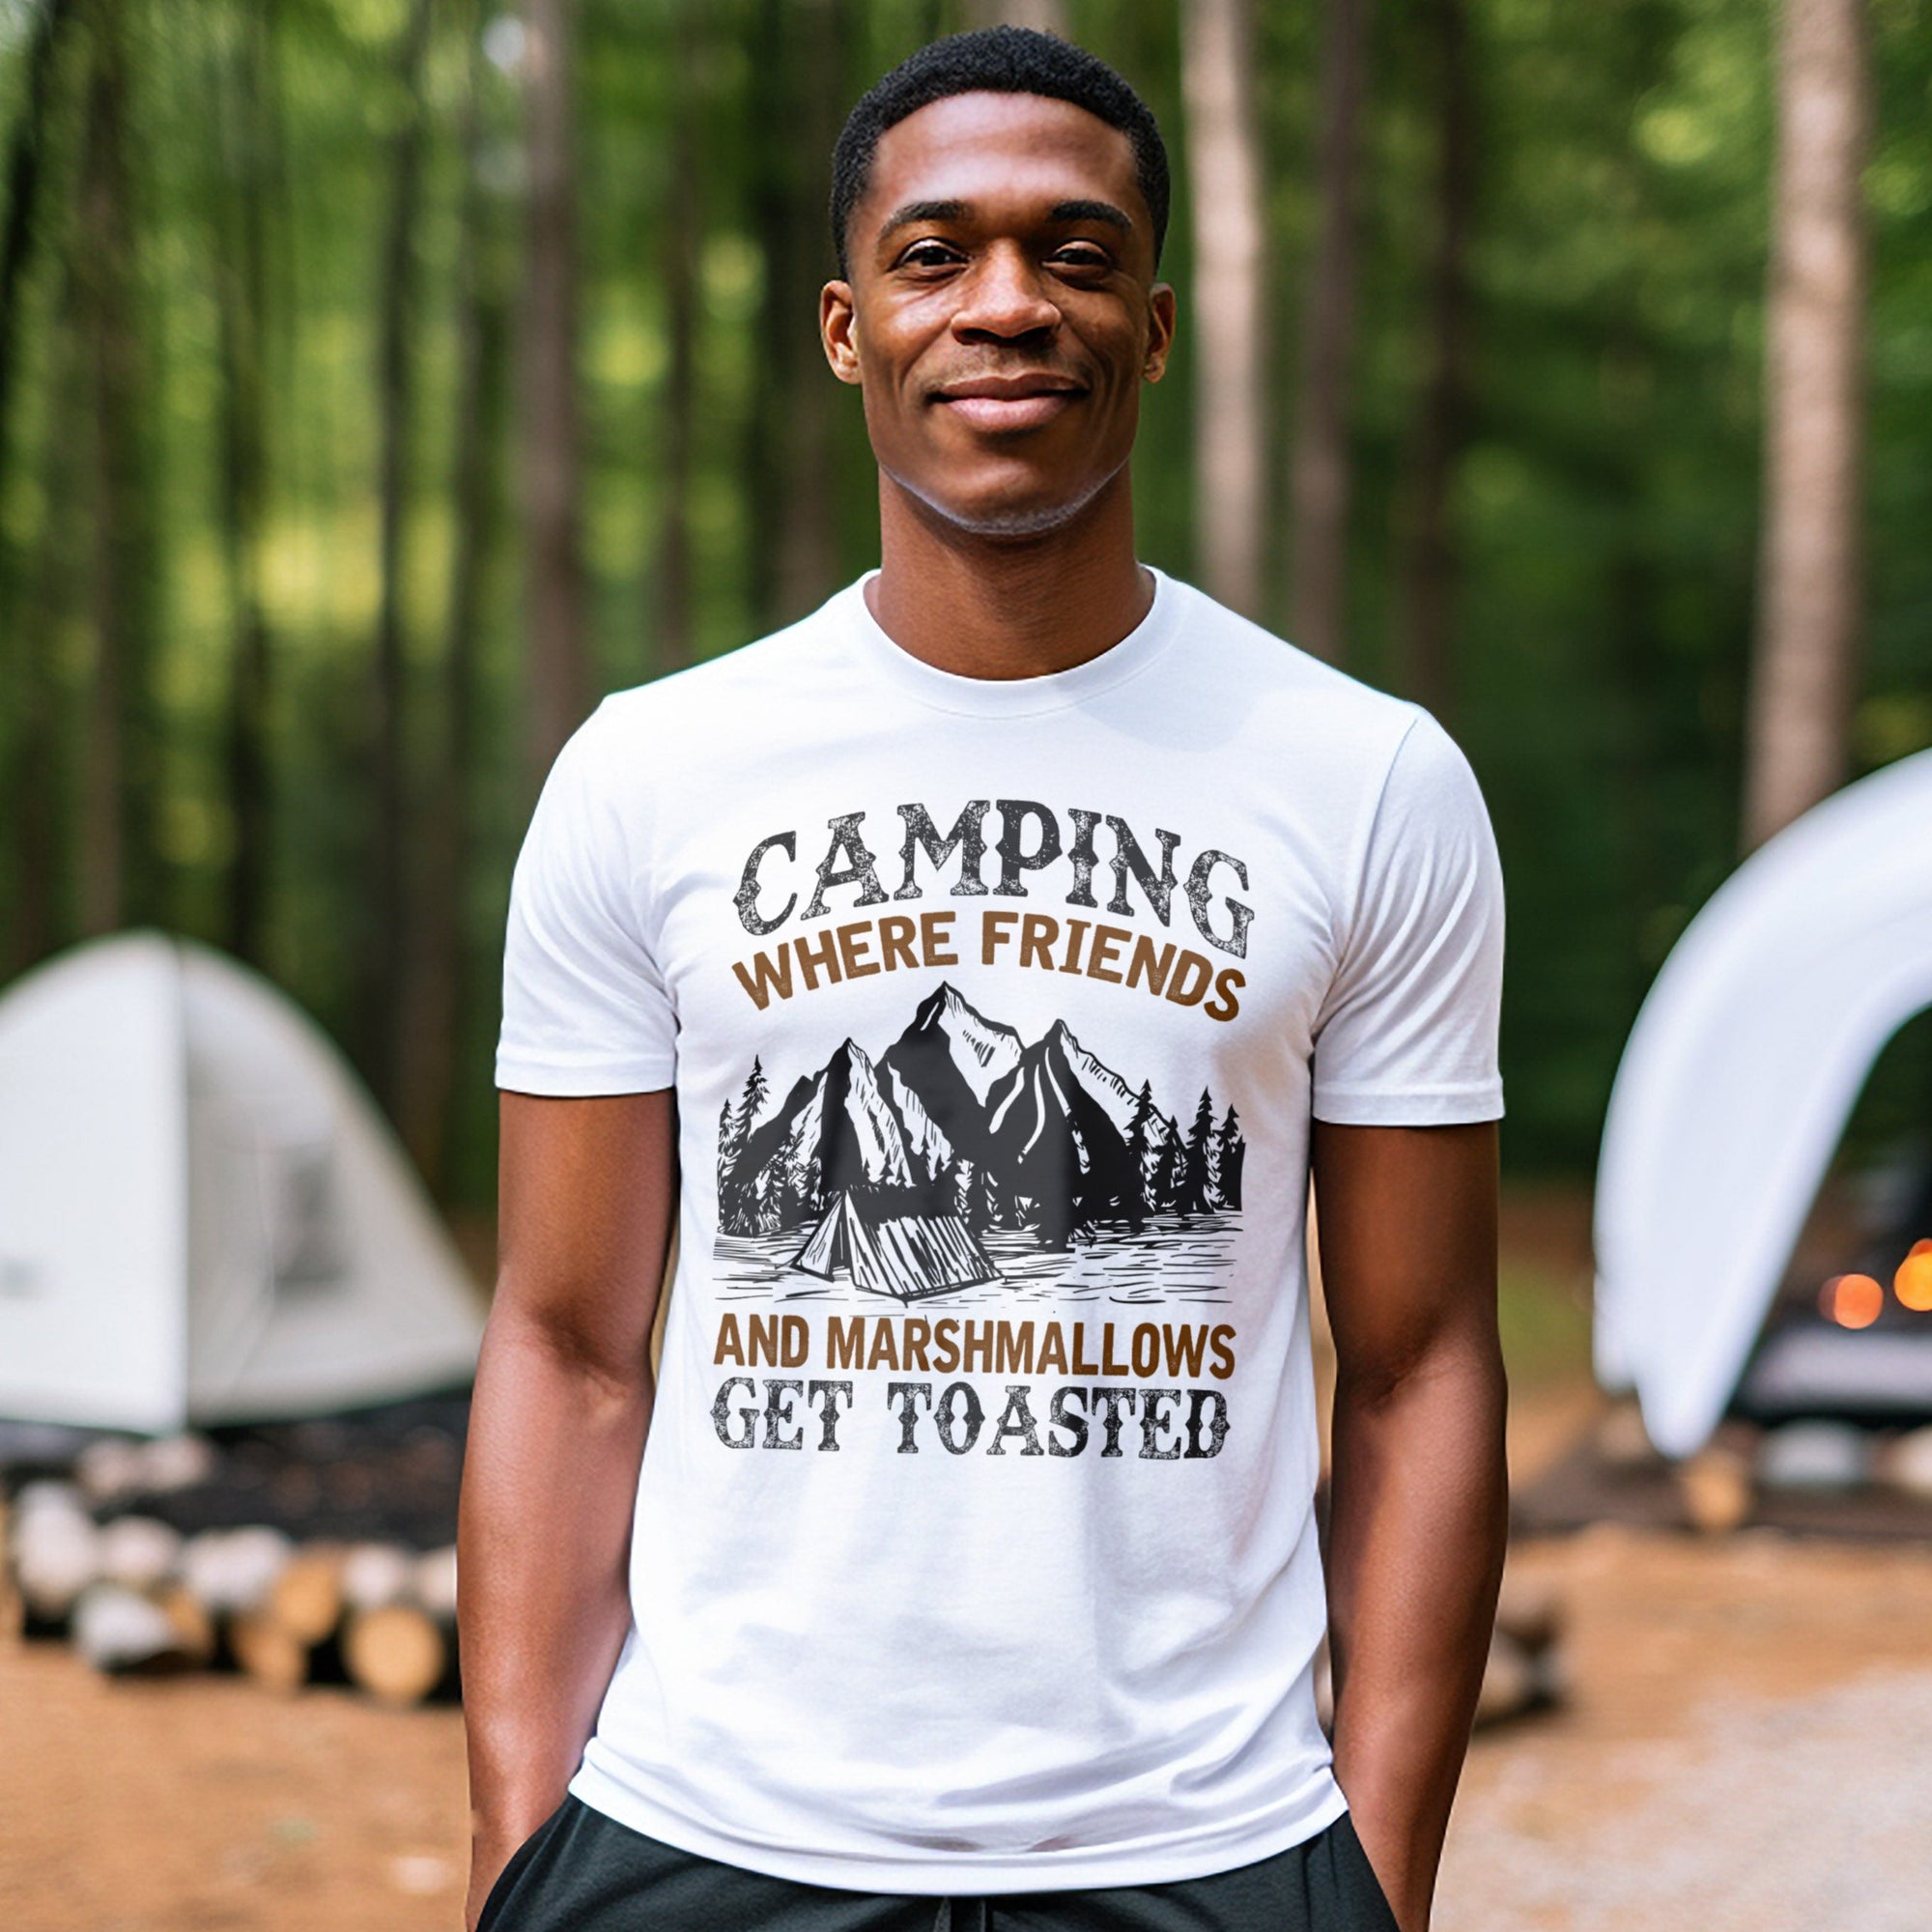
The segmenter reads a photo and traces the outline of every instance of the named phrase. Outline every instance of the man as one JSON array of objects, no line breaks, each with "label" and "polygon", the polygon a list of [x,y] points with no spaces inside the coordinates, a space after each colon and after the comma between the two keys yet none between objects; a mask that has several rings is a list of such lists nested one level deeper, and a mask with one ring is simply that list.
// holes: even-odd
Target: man
[{"label": "man", "polygon": [[[1501,1559],[1503,1390],[1494,1326],[1494,1136],[1501,890],[1487,817],[1465,761],[1425,712],[1355,683],[1134,558],[1129,470],[1141,384],[1160,379],[1175,332],[1175,292],[1154,279],[1169,192],[1158,130],[1114,71],[1056,39],[1001,28],[929,45],[867,95],[838,142],[832,211],[841,274],[822,291],[820,331],[835,375],[860,388],[880,473],[882,564],[779,635],[606,702],[557,760],[517,867],[504,980],[501,1274],[479,1366],[462,1511],[463,1641],[476,1828],[469,1921],[489,1932],[962,1927],[1422,1928],[1479,1681]],[[1339,1368],[1325,1598],[1303,1242],[1310,1169]],[[680,1239],[659,1378],[646,1366],[675,1204]],[[1336,1684],[1332,1758],[1313,1689],[1325,1626]]]}]

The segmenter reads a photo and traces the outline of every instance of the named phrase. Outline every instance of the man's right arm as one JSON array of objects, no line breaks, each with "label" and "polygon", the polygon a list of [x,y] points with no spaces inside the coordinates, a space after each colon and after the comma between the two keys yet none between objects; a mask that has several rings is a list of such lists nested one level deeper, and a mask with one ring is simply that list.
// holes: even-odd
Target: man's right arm
[{"label": "man's right arm", "polygon": [[628,1566],[636,1484],[653,1400],[649,1340],[658,1306],[677,1193],[675,1104],[671,1091],[603,1097],[549,1098],[501,1094],[498,1277],[478,1360],[464,1468],[459,1520],[460,1633],[472,1816],[472,1859],[465,1925],[472,1930],[490,1889],[515,1849],[560,1804],[589,1737],[630,1623]]}]

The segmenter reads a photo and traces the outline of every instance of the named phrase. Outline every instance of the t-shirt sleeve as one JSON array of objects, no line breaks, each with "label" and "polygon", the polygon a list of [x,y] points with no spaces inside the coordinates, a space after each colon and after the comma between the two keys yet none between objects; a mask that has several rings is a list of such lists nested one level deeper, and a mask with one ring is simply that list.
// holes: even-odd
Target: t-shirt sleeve
[{"label": "t-shirt sleeve", "polygon": [[1462,751],[1432,716],[1419,710],[1396,751],[1371,825],[1354,905],[1347,923],[1339,964],[1314,1032],[1312,1112],[1319,1120],[1345,1124],[1449,1124],[1499,1118],[1503,1110],[1497,1048],[1504,932],[1501,872],[1491,823],[1475,778]]},{"label": "t-shirt sleeve", "polygon": [[675,1010],[648,939],[649,881],[639,865],[625,803],[600,777],[607,720],[600,712],[582,727],[560,752],[543,789],[515,867],[505,942],[501,1024],[496,1068],[498,1089],[548,1096],[590,1096],[663,1090],[675,1082]]}]

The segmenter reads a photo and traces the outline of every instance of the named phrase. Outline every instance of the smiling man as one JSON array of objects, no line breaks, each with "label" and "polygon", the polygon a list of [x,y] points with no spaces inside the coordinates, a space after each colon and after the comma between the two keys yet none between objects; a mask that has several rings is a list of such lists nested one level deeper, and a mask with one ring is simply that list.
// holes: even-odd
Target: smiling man
[{"label": "smiling man", "polygon": [[[1501,888],[1486,812],[1465,760],[1429,715],[1329,668],[1135,557],[1129,464],[1144,385],[1161,379],[1176,327],[1176,294],[1156,277],[1170,192],[1158,128],[1116,72],[1058,39],[1000,28],[925,47],[861,100],[838,144],[821,339],[835,376],[860,389],[879,473],[881,563],[788,630],[605,703],[559,756],[517,866],[505,961],[500,1274],[479,1365],[462,1507],[462,1634],[475,1831],[469,1923],[484,1932],[957,1931],[1422,1932],[1480,1677],[1501,1561],[1505,1493],[1493,1266]],[[1338,1370],[1326,1552],[1320,1540],[1304,1212],[1312,1174]],[[673,1222],[680,1233],[659,1378],[648,1359]],[[1331,1748],[1314,1689],[1325,1632],[1336,1689]]]}]

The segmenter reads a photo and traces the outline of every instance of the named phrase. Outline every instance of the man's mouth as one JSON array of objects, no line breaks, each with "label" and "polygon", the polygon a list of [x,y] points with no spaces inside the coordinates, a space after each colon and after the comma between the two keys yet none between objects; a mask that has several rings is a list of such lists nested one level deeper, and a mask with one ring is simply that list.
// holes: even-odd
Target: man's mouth
[{"label": "man's mouth", "polygon": [[1002,378],[982,378],[948,384],[934,392],[934,398],[979,429],[994,431],[1033,428],[1048,421],[1086,395],[1086,387],[1064,378],[1039,373]]}]

